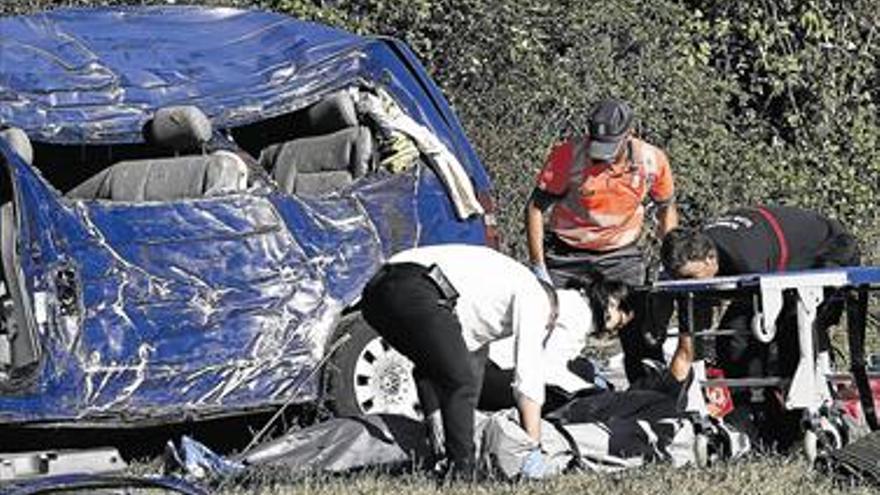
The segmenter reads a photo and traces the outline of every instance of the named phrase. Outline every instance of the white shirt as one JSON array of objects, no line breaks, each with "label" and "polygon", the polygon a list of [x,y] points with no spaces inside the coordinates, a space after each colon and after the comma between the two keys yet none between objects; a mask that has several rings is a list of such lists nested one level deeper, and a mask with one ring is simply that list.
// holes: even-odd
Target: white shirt
[{"label": "white shirt", "polygon": [[476,351],[493,341],[512,336],[514,340],[514,392],[525,396],[539,404],[544,403],[545,369],[543,358],[543,343],[551,308],[550,301],[543,287],[529,269],[515,260],[488,247],[458,244],[450,244],[414,248],[400,252],[390,258],[389,263],[411,262],[426,266],[437,264],[460,295],[454,308],[462,328],[462,337],[469,351]]},{"label": "white shirt", "polygon": [[[586,299],[577,290],[557,289],[559,312],[554,329],[543,351],[543,359],[546,383],[558,386],[567,392],[572,393],[595,386],[568,370],[568,362],[579,356],[586,347],[588,335],[593,333],[592,311]],[[489,350],[489,358],[502,369],[514,368],[513,350],[514,344],[513,338],[506,338],[492,343]]]}]

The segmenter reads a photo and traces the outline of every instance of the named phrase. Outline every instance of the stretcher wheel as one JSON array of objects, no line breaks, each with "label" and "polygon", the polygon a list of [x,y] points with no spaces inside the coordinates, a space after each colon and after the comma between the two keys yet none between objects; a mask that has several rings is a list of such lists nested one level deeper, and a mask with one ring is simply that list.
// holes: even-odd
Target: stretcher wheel
[{"label": "stretcher wheel", "polygon": [[694,452],[696,465],[701,468],[709,466],[709,437],[704,433],[697,433],[695,437]]},{"label": "stretcher wheel", "polygon": [[817,459],[819,450],[819,436],[814,430],[807,430],[804,434],[804,451],[808,461],[812,464]]},{"label": "stretcher wheel", "polygon": [[808,460],[812,463],[820,456],[841,448],[844,446],[844,438],[839,430],[835,425],[823,418],[818,427],[805,431],[804,438],[804,449]]}]

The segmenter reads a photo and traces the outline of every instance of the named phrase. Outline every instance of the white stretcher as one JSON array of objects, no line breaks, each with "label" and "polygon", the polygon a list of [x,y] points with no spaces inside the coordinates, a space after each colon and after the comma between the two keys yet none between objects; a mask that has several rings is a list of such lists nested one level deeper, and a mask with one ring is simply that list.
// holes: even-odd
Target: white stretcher
[{"label": "white stretcher", "polygon": [[756,308],[751,330],[753,337],[764,343],[772,341],[777,334],[776,321],[783,307],[784,295],[794,296],[797,304],[797,327],[800,359],[793,377],[757,377],[707,380],[700,341],[704,338],[723,334],[730,331],[707,328],[687,328],[695,337],[696,356],[694,366],[696,386],[690,390],[688,406],[699,422],[706,423],[707,409],[703,391],[706,387],[719,386],[759,388],[773,386],[782,387],[785,392],[785,409],[803,411],[804,445],[807,455],[812,461],[823,448],[838,448],[844,445],[826,445],[830,441],[839,443],[841,436],[827,430],[829,422],[823,420],[832,397],[830,382],[832,371],[828,352],[817,352],[814,322],[826,288],[840,289],[846,300],[852,375],[858,389],[865,418],[872,431],[879,428],[866,371],[864,346],[869,291],[880,290],[880,267],[849,267],[845,268],[808,270],[768,274],[753,274],[697,280],[656,281],[650,288],[652,292],[674,295],[678,312],[689,316],[680,320],[694,326],[694,303],[700,299],[724,300],[750,298]]}]

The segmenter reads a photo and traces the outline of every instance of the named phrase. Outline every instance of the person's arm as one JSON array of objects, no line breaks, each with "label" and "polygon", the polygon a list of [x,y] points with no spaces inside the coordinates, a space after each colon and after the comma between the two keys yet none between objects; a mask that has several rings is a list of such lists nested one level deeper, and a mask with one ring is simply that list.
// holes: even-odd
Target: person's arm
[{"label": "person's arm", "polygon": [[679,216],[675,200],[675,188],[672,170],[667,155],[660,149],[651,147],[653,157],[657,167],[657,174],[650,190],[650,197],[656,204],[658,208],[656,214],[657,225],[656,232],[657,238],[662,240],[667,233],[679,225]]},{"label": "person's arm", "polygon": [[526,225],[526,231],[529,259],[533,265],[544,264],[544,214],[553,204],[552,197],[535,187],[527,203],[525,215]]},{"label": "person's arm", "polygon": [[519,413],[521,425],[531,439],[539,443],[541,439],[541,405],[524,395],[520,394],[517,399],[517,405]]},{"label": "person's arm", "polygon": [[546,333],[546,326],[551,309],[547,295],[537,281],[529,280],[514,289],[515,293],[511,302],[512,319],[511,324],[514,336],[514,356],[515,360],[513,388],[522,428],[536,441],[540,441],[540,421],[541,407],[545,398],[545,373],[543,340]]},{"label": "person's arm", "polygon": [[693,343],[691,334],[680,330],[678,338],[678,345],[674,353],[670,363],[670,372],[677,382],[684,382],[690,372],[694,357]]},{"label": "person's arm", "polygon": [[550,153],[537,179],[536,184],[528,199],[525,210],[525,217],[527,244],[529,259],[532,265],[544,265],[544,214],[549,210],[551,206],[563,196],[568,186],[568,180],[572,157],[572,144],[567,141],[556,146]]},{"label": "person's arm", "polygon": [[667,203],[659,205],[657,212],[657,232],[656,232],[658,239],[662,239],[669,231],[677,227],[679,223],[679,216],[675,201],[671,200]]}]

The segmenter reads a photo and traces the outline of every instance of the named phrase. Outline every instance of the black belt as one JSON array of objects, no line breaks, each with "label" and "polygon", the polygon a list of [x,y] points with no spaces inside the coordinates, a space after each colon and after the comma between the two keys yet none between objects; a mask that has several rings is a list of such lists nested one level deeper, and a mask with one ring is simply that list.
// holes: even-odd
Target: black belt
[{"label": "black belt", "polygon": [[370,283],[375,283],[385,277],[395,273],[407,273],[420,276],[428,279],[437,290],[440,304],[450,309],[453,309],[459,296],[458,292],[437,264],[433,264],[427,267],[418,263],[406,262],[398,263],[386,263]]}]

